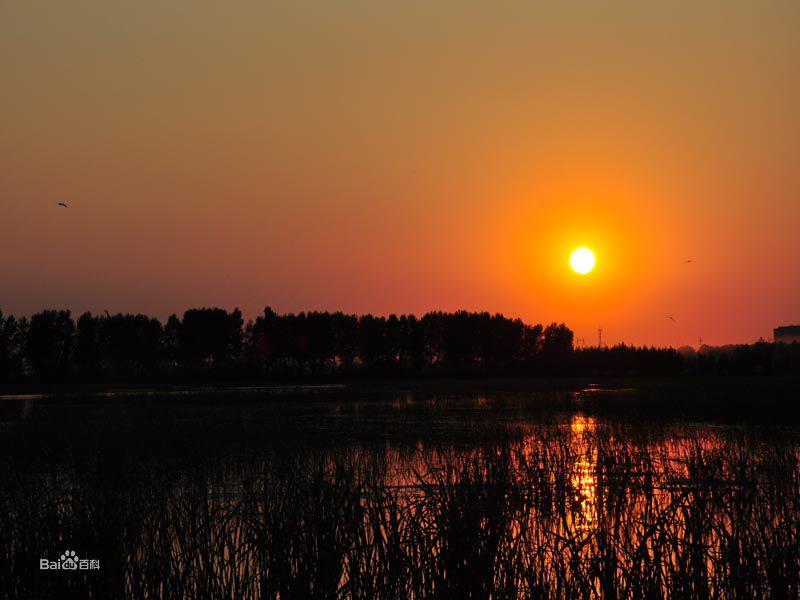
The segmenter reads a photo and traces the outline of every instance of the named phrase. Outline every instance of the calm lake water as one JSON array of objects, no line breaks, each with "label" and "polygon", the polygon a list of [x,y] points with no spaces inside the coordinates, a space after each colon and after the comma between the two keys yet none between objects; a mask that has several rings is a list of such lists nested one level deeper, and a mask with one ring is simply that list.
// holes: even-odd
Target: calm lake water
[{"label": "calm lake water", "polygon": [[[749,400],[690,389],[628,386],[580,386],[480,391],[464,384],[453,390],[428,386],[410,390],[337,386],[174,390],[136,390],[62,396],[19,395],[0,399],[0,540],[0,588],[8,597],[257,598],[350,598],[797,597],[800,590],[800,429],[784,394],[777,400],[747,390]],[[77,569],[41,569],[42,565],[70,563],[74,551]]]}]

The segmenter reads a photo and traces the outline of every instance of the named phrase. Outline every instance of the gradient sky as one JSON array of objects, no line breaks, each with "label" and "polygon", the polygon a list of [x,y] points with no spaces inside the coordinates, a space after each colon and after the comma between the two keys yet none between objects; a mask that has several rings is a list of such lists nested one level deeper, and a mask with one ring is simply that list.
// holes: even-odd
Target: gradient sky
[{"label": "gradient sky", "polygon": [[[667,344],[727,343],[770,338],[773,326],[800,321],[800,2],[793,0],[396,2],[104,1],[47,2],[3,0],[0,11],[0,309],[25,315],[46,307],[168,314],[199,305],[238,306],[253,317],[267,304],[280,312],[317,309],[380,313],[484,308],[535,322],[564,321],[589,343],[603,326],[607,342]],[[568,270],[568,253],[579,244],[595,248],[599,267],[583,279]]]}]

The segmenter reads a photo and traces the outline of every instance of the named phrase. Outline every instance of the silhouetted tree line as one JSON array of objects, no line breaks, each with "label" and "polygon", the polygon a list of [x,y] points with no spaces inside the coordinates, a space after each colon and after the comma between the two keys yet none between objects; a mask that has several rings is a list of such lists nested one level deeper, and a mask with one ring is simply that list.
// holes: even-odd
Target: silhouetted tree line
[{"label": "silhouetted tree line", "polygon": [[688,372],[702,374],[741,375],[769,375],[800,374],[800,343],[776,343],[760,341],[754,344],[740,345],[711,346],[703,345],[696,351],[690,348],[682,348],[681,353]]},{"label": "silhouetted tree line", "polygon": [[69,310],[47,310],[24,319],[0,315],[0,383],[38,382],[260,378],[303,378],[329,376],[376,376],[383,377],[454,376],[671,375],[686,373],[751,374],[800,372],[800,345],[766,344],[694,351],[624,346],[574,349],[573,332],[563,324],[533,325],[488,312],[430,312],[419,318],[409,315],[383,317],[323,312],[307,312],[279,315],[268,307],[256,320],[245,323],[239,310],[206,308],[186,310],[182,318],[172,314],[163,325],[158,319],[139,314],[93,315],[87,312],[74,321]]}]

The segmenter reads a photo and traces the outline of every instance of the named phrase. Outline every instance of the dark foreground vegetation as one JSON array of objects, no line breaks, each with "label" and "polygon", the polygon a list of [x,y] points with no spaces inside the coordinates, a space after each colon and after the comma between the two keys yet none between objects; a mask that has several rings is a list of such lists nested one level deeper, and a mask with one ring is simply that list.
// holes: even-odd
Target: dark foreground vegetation
[{"label": "dark foreground vegetation", "polygon": [[562,324],[534,325],[488,313],[429,313],[419,318],[412,315],[382,317],[321,312],[278,315],[268,308],[254,321],[244,323],[241,312],[213,308],[188,310],[181,319],[173,314],[165,324],[145,315],[82,315],[75,321],[69,311],[46,311],[21,319],[0,314],[0,384],[61,382],[197,380],[346,377],[389,377],[604,376],[704,374],[775,374],[800,373],[800,344],[758,344],[682,351],[672,349],[619,346],[608,348],[574,348],[572,331]]},{"label": "dark foreground vegetation", "polygon": [[[7,401],[0,408],[4,426],[0,431],[0,587],[9,598],[614,598],[796,598],[800,593],[800,444],[790,431],[604,419],[588,410],[536,414],[530,404],[494,398],[398,397],[384,402],[289,401],[283,409],[273,403],[147,400],[116,402],[112,397],[86,405],[60,401]],[[69,549],[100,562],[98,571],[41,572],[40,558],[55,559]]]}]

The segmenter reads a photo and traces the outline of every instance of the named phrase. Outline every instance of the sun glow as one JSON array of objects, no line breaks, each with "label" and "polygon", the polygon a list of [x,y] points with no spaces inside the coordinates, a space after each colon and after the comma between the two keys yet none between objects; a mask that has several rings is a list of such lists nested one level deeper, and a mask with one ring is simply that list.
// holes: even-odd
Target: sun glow
[{"label": "sun glow", "polygon": [[592,250],[586,247],[579,247],[572,252],[569,261],[570,265],[575,272],[582,275],[585,275],[589,273],[594,269],[596,261],[595,256]]}]

